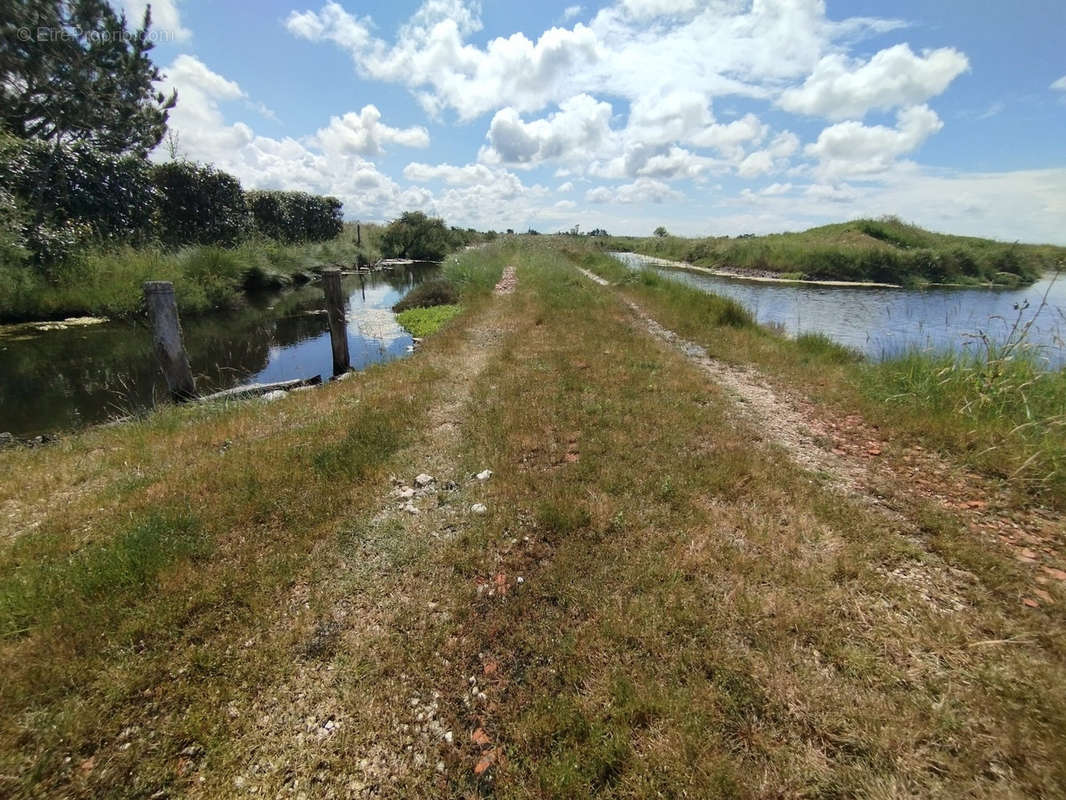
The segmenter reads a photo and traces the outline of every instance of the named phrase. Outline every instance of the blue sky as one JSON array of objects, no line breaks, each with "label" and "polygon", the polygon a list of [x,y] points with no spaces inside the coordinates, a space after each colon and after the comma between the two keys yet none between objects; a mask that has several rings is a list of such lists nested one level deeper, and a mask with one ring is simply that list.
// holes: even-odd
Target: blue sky
[{"label": "blue sky", "polygon": [[[1066,244],[1066,27],[1066,4],[1059,0],[902,0],[623,0],[599,4],[438,1],[375,3],[267,0],[257,4],[158,0],[151,5],[160,41],[153,55],[180,98],[171,120],[178,153],[235,172],[247,187],[294,188],[339,196],[349,219],[384,220],[417,208],[464,227],[545,231],[601,227],[613,233],[647,234],[658,225],[689,235],[784,231],[869,215],[895,214],[936,230]],[[143,14],[144,0],[122,0],[132,16]]]}]

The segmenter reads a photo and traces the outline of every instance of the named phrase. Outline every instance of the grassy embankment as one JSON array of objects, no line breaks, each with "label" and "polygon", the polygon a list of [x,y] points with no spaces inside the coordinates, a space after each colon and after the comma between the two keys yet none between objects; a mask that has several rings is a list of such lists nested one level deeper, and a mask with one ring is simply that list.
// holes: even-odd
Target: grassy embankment
[{"label": "grassy embankment", "polygon": [[277,288],[306,280],[325,266],[373,262],[379,258],[380,225],[362,224],[360,245],[356,243],[355,224],[346,224],[342,234],[332,241],[289,245],[256,238],[233,248],[194,246],[171,252],[161,248],[120,246],[87,250],[81,256],[45,270],[0,266],[0,322],[56,319],[71,316],[129,317],[137,313],[142,303],[142,285],[145,280],[171,280],[175,285],[180,312],[194,314],[238,305],[246,289]]},{"label": "grassy embankment", "polygon": [[[319,390],[267,404],[168,410],[130,426],[84,432],[48,449],[1,451],[0,658],[0,788],[10,797],[230,796],[255,790],[258,795],[460,797],[1060,796],[1066,781],[1065,627],[1060,605],[1021,606],[1029,569],[992,545],[968,540],[950,508],[931,519],[916,507],[898,519],[828,491],[736,416],[732,400],[683,359],[635,328],[613,292],[579,278],[560,249],[526,241],[463,254],[466,311],[414,356]],[[812,339],[792,342],[756,328],[730,303],[651,281],[622,288],[722,357],[838,381],[847,355]],[[389,472],[410,478],[435,458],[437,482],[460,482],[418,498],[422,514],[391,513]],[[487,290],[508,261],[520,268],[517,294],[487,301]],[[607,274],[609,261],[578,252],[573,258]],[[457,408],[443,400],[457,381],[469,386]],[[446,452],[434,437],[448,425],[459,429]],[[423,709],[432,697],[433,720],[454,736],[436,735]],[[467,477],[487,465],[496,473],[483,485]],[[485,516],[464,513],[474,500],[489,506]]]},{"label": "grassy embankment", "polygon": [[705,346],[712,356],[734,363],[752,363],[785,384],[800,387],[842,410],[854,409],[893,434],[948,453],[961,462],[1061,508],[1066,508],[1066,371],[1048,371],[1037,353],[1018,335],[1008,345],[994,346],[968,357],[915,351],[875,364],[817,334],[806,334],[791,342],[777,332],[756,325],[749,313],[734,303],[664,278],[652,271],[634,273],[613,259],[587,249],[571,251],[572,256],[603,276],[619,282],[666,326]]},{"label": "grassy embankment", "polygon": [[813,228],[803,232],[750,237],[712,237],[695,239],[672,236],[658,237],[608,237],[596,240],[601,249],[630,251],[710,268],[768,272],[790,279],[868,281],[901,284],[911,286],[933,283],[1022,285],[1032,282],[1043,273],[1066,265],[1066,248],[1047,245],[1010,244],[982,238],[939,234],[890,218],[875,220],[865,219]]}]

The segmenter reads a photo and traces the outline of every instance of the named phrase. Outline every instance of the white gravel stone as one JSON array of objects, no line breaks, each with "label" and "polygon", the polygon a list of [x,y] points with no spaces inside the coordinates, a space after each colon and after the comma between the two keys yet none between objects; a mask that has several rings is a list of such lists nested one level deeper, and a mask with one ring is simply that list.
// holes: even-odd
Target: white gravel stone
[{"label": "white gravel stone", "polygon": [[414,482],[420,488],[424,488],[435,482],[434,477],[425,473],[422,473],[415,477]]},{"label": "white gravel stone", "polygon": [[486,469],[476,475],[476,476],[479,481],[485,481],[489,479],[494,474],[490,469]]},{"label": "white gravel stone", "polygon": [[481,503],[476,503],[471,506],[471,511],[475,514],[481,515],[486,514],[488,510],[486,505]]}]

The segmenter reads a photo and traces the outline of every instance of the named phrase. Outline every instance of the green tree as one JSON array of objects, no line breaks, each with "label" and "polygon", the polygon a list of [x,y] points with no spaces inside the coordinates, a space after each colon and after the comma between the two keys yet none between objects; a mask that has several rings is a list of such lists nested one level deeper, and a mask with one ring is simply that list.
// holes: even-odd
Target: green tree
[{"label": "green tree", "polygon": [[668,233],[667,229],[663,226],[659,226],[653,232],[655,236],[660,238],[667,237]]},{"label": "green tree", "polygon": [[407,258],[417,260],[440,261],[446,255],[451,246],[449,233],[442,219],[429,217],[422,212],[410,211],[404,213],[386,227],[382,234],[380,246],[383,255],[388,258]]},{"label": "green tree", "polygon": [[109,154],[130,153],[144,157],[165,135],[169,109],[176,104],[176,92],[166,96],[153,86],[162,77],[148,55],[153,46],[148,34],[151,23],[150,8],[146,10],[140,29],[129,30],[125,14],[118,15],[105,0],[10,0],[0,3],[0,124],[15,138],[36,139],[62,144],[82,141]]}]

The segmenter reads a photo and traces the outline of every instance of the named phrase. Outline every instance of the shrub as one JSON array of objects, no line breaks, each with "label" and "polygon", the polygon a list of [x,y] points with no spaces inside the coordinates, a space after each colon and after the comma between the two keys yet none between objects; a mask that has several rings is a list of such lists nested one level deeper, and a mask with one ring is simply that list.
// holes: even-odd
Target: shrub
[{"label": "shrub", "polygon": [[336,198],[293,191],[254,190],[247,193],[247,203],[257,233],[287,243],[330,240],[340,235],[343,225],[341,217],[342,202]]},{"label": "shrub", "polygon": [[399,312],[414,308],[426,308],[436,306],[456,304],[459,299],[458,291],[451,283],[445,280],[434,280],[425,282],[416,286],[411,290],[398,302],[393,307],[393,312]]},{"label": "shrub", "polygon": [[431,218],[420,212],[404,212],[401,216],[386,227],[381,237],[381,249],[384,256],[419,260],[440,261],[451,248],[451,238],[442,220],[438,218]]},{"label": "shrub", "polygon": [[160,239],[168,246],[177,247],[194,244],[233,246],[245,235],[249,227],[245,197],[237,178],[210,166],[183,161],[174,161],[154,167],[153,177],[159,196]]},{"label": "shrub", "polygon": [[10,207],[0,222],[7,230],[2,236],[19,240],[38,264],[46,264],[69,256],[80,243],[90,238],[122,242],[141,243],[153,237],[157,191],[151,179],[151,167],[139,157],[106,154],[84,143],[68,145],[52,144],[37,140],[20,140],[0,133],[0,192],[8,196],[3,202]]}]

